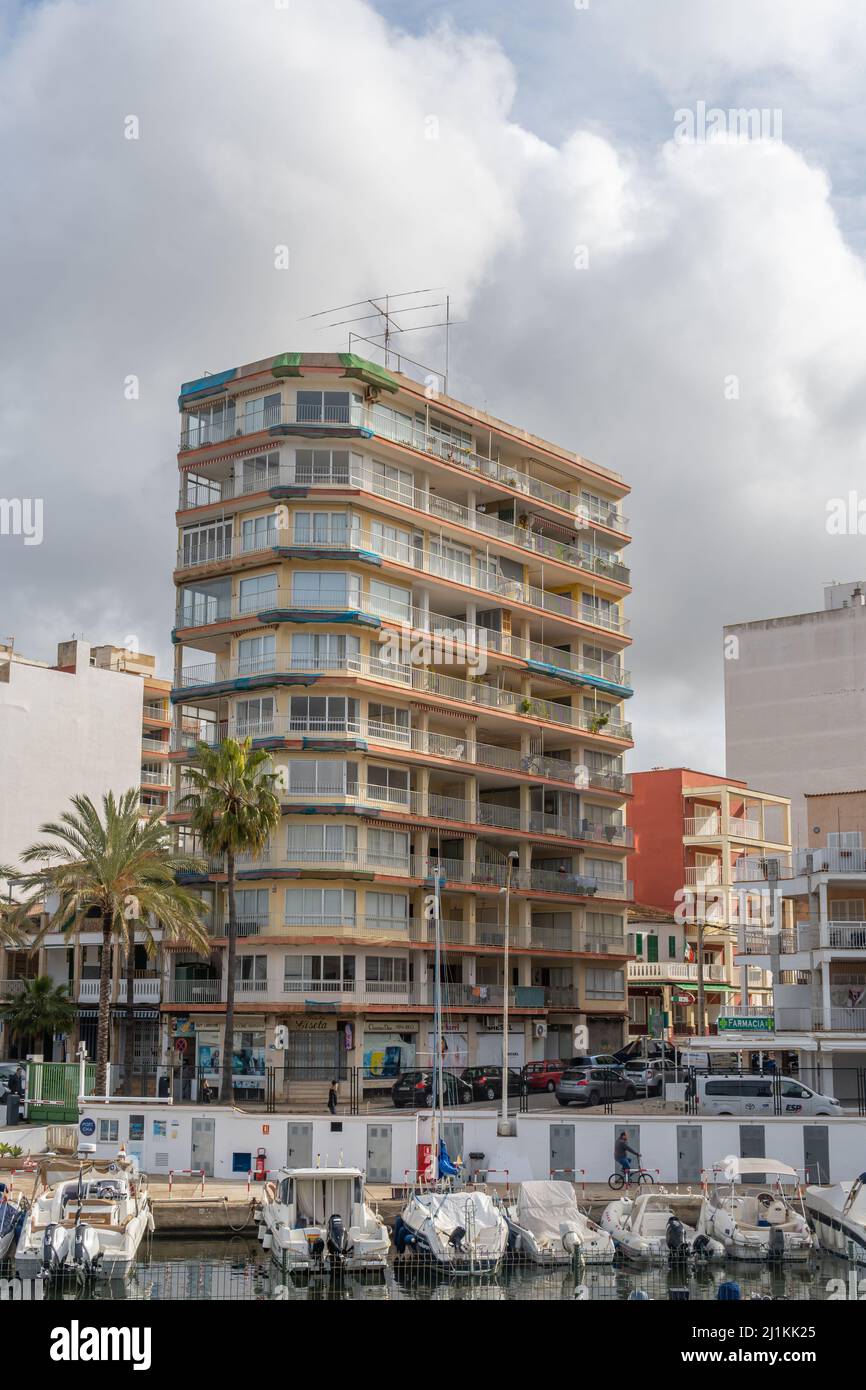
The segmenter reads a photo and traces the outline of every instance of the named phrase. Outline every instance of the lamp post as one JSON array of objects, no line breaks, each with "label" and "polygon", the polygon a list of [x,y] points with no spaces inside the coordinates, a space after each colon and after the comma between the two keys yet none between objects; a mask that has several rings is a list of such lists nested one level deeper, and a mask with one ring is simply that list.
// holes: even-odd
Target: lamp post
[{"label": "lamp post", "polygon": [[506,866],[504,915],[505,919],[504,936],[504,956],[502,1064],[501,1091],[501,1117],[500,1132],[506,1135],[509,1131],[508,1112],[508,1082],[509,964],[510,930],[510,898],[512,869],[519,857],[517,851],[512,850],[508,853]]}]

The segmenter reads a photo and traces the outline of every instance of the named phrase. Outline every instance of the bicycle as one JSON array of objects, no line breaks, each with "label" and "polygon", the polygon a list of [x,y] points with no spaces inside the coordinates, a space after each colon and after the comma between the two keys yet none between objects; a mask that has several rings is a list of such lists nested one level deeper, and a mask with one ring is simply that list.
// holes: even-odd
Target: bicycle
[{"label": "bicycle", "polygon": [[644,1184],[649,1185],[654,1184],[654,1176],[640,1164],[635,1170],[630,1168],[627,1172],[617,1171],[610,1175],[608,1182],[610,1188],[615,1191],[621,1190],[624,1186],[635,1184],[640,1185]]}]

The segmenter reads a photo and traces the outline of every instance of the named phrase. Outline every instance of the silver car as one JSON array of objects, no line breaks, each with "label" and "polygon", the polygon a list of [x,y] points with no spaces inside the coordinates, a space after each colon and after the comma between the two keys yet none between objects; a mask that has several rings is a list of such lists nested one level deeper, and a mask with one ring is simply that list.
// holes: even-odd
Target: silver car
[{"label": "silver car", "polygon": [[557,1100],[562,1107],[573,1103],[586,1106],[598,1105],[607,1100],[633,1100],[636,1095],[635,1087],[620,1067],[582,1067],[568,1069],[564,1073],[556,1089]]},{"label": "silver car", "polygon": [[[678,1071],[672,1062],[666,1059],[655,1058],[644,1061],[626,1063],[625,1074],[640,1095],[647,1096],[658,1096],[662,1094],[665,1082],[673,1082]],[[681,1067],[678,1075],[684,1075]]]}]

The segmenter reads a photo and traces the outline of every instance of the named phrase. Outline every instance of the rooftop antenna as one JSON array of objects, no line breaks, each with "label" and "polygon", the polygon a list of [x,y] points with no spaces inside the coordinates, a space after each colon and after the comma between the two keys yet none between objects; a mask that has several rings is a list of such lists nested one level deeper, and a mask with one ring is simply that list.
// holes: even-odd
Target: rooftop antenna
[{"label": "rooftop antenna", "polygon": [[[451,318],[450,296],[441,286],[396,293],[387,292],[306,316],[302,321],[328,317],[357,308],[369,311],[346,318],[333,319],[321,328],[331,328],[374,321],[373,326],[363,332],[349,330],[348,347],[351,353],[354,342],[364,343],[381,351],[385,369],[393,364],[395,370],[402,371],[404,364],[416,367],[427,376],[441,377],[446,394],[450,359],[450,329],[465,321],[456,321]],[[444,371],[440,371],[397,350],[392,340],[400,335],[443,327],[445,331],[444,358]],[[405,323],[406,316],[444,308],[445,318],[419,322]],[[416,302],[419,297],[440,293],[446,297],[438,301]]]}]

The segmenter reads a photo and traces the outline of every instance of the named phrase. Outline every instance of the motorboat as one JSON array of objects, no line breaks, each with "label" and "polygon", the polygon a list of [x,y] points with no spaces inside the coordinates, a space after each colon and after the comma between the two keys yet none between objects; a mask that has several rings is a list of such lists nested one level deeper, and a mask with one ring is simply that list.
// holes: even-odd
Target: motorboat
[{"label": "motorboat", "polygon": [[409,1196],[394,1226],[394,1242],[398,1255],[407,1263],[416,1263],[431,1271],[454,1277],[492,1274],[499,1269],[508,1247],[509,1227],[498,1203],[488,1194],[473,1187],[451,1187],[446,1185],[444,1190],[420,1189]]},{"label": "motorboat", "polygon": [[276,1182],[268,1183],[263,1194],[260,1236],[274,1258],[287,1269],[312,1272],[385,1270],[390,1246],[389,1230],[365,1199],[364,1174],[361,1169],[349,1167],[319,1167],[315,1168],[280,1169]]},{"label": "motorboat", "polygon": [[15,1256],[15,1273],[23,1278],[53,1277],[70,1270],[85,1278],[101,1280],[124,1279],[131,1273],[143,1235],[154,1228],[146,1177],[139,1172],[137,1162],[121,1151],[115,1159],[45,1157],[36,1168],[32,1201],[22,1223]]},{"label": "motorboat", "polygon": [[26,1213],[27,1203],[22,1194],[12,1194],[6,1184],[0,1183],[0,1260],[5,1259],[14,1245],[17,1243]]},{"label": "motorboat", "polygon": [[804,1196],[804,1207],[814,1229],[819,1245],[824,1249],[843,1256],[856,1263],[866,1263],[866,1173],[862,1173],[853,1181],[843,1181],[831,1186],[807,1186]]},{"label": "motorboat", "polygon": [[690,1259],[706,1261],[724,1258],[725,1250],[722,1241],[693,1227],[685,1218],[695,1207],[695,1197],[672,1194],[662,1191],[655,1191],[632,1198],[624,1196],[606,1205],[600,1225],[610,1235],[618,1250],[631,1259],[656,1262],[665,1261],[674,1263]]},{"label": "motorboat", "polygon": [[615,1247],[612,1237],[580,1210],[576,1200],[573,1185],[565,1181],[527,1181],[520,1185],[514,1204],[505,1204],[504,1213],[509,1232],[509,1253],[527,1258],[540,1265],[570,1264],[577,1256],[587,1263],[599,1264],[613,1262]]},{"label": "motorboat", "polygon": [[713,1182],[706,1184],[697,1225],[698,1233],[722,1241],[727,1258],[742,1260],[806,1260],[814,1252],[816,1242],[805,1215],[796,1169],[771,1158],[740,1158],[729,1155],[713,1172]]}]

